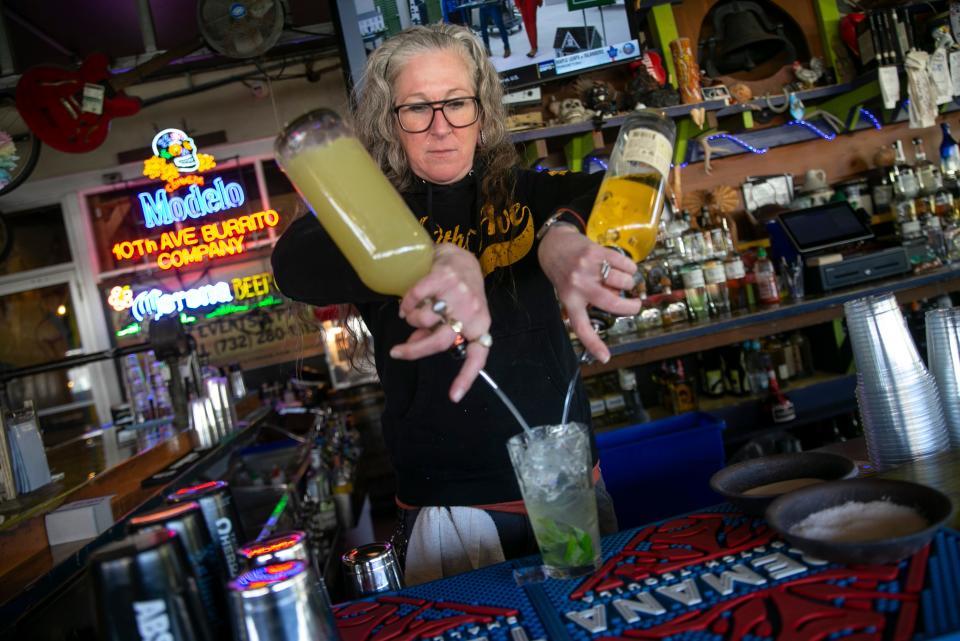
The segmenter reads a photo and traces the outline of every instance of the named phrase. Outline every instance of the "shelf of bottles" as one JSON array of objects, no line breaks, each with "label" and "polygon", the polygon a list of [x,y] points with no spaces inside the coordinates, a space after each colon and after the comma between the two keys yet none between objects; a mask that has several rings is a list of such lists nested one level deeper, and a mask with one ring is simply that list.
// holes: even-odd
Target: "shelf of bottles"
[{"label": "shelf of bottles", "polygon": [[[640,266],[640,278],[632,295],[643,299],[642,311],[635,317],[606,318],[605,338],[610,345],[631,342],[647,333],[720,323],[724,319],[747,316],[751,311],[776,310],[782,302],[803,299],[802,290],[797,290],[788,265],[777,269],[762,247],[738,252],[724,216],[715,216],[706,208],[696,214],[666,212],[661,222],[656,250]],[[815,374],[807,340],[801,331],[741,342],[697,354],[696,373],[689,377],[684,359],[675,357],[661,362],[652,380],[659,391],[655,402],[647,409],[637,389],[647,389],[645,379],[637,384],[637,370],[624,367],[614,371],[585,372],[593,419],[599,429],[640,422],[697,409],[711,410],[736,404],[739,397],[762,402],[775,423],[792,421],[795,415],[782,389],[808,378],[808,384],[822,384],[843,378],[843,374]],[[944,122],[938,163],[927,158],[921,139],[913,140],[912,162],[907,160],[902,141],[894,143],[894,165],[863,178],[858,186],[871,203],[873,214],[894,219],[893,231],[886,240],[905,245],[916,269],[949,264],[960,258],[960,148]]]},{"label": "shelf of bottles", "polygon": [[[640,368],[624,368],[587,378],[585,382],[595,428],[602,430],[652,420],[696,410],[713,412],[728,406],[746,403],[761,404],[773,423],[788,423],[796,417],[786,391],[836,380],[843,375],[816,372],[810,341],[803,332],[773,335],[760,340],[749,340],[679,358],[669,359]],[[640,394],[640,389],[646,390],[646,399]]]},{"label": "shelf of bottles", "polygon": [[880,173],[873,189],[874,201],[886,206],[893,215],[896,236],[907,247],[921,246],[926,252],[919,255],[928,260],[947,262],[960,258],[960,159],[960,151],[947,123],[941,123],[942,136],[939,152],[939,163],[927,158],[922,139],[912,139],[913,161],[908,161],[903,142],[899,139],[893,143],[894,163],[887,171]]}]

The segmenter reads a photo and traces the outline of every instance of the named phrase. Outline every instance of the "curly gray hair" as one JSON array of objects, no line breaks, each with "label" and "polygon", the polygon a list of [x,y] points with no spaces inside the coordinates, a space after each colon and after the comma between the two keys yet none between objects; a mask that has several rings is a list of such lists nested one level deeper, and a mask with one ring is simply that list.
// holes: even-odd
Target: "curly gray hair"
[{"label": "curly gray hair", "polygon": [[440,23],[409,28],[389,39],[369,56],[362,79],[353,94],[354,118],[357,135],[388,178],[401,191],[408,190],[415,178],[400,142],[394,108],[394,84],[403,67],[416,55],[441,50],[454,51],[462,57],[472,76],[480,106],[480,138],[475,158],[484,166],[481,189],[484,202],[497,208],[505,205],[512,189],[511,170],[518,162],[518,156],[505,128],[506,113],[502,103],[503,91],[501,81],[482,44],[470,31],[460,26]]}]

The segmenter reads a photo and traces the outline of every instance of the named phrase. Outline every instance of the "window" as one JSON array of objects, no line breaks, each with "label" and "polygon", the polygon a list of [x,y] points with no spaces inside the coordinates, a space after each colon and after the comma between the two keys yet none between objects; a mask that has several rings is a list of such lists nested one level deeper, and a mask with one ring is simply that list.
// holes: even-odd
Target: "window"
[{"label": "window", "polygon": [[59,205],[2,215],[0,222],[0,277],[30,270],[70,262],[71,255],[62,213]]}]

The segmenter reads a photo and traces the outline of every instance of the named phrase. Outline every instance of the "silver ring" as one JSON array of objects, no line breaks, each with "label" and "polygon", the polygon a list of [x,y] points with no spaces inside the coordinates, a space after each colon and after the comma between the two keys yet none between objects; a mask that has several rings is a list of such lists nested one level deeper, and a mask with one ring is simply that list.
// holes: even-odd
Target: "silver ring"
[{"label": "silver ring", "polygon": [[447,304],[445,300],[438,298],[433,302],[431,309],[434,313],[440,316],[444,316],[447,310]]},{"label": "silver ring", "polygon": [[446,319],[447,323],[454,332],[456,334],[461,334],[463,329],[463,324],[462,322],[451,317]]},{"label": "silver ring", "polygon": [[609,275],[611,271],[612,266],[608,261],[604,259],[601,263],[600,268],[600,278],[601,282],[605,284]]},{"label": "silver ring", "polygon": [[492,347],[493,341],[492,337],[489,333],[485,333],[470,342],[475,342],[488,349]]}]

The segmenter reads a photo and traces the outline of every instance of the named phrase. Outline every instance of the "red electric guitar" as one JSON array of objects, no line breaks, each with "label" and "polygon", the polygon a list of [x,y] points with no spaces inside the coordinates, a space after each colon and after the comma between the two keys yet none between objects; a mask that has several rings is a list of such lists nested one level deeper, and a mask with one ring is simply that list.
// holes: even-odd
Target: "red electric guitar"
[{"label": "red electric guitar", "polygon": [[19,80],[16,89],[16,106],[23,119],[36,136],[49,146],[62,152],[83,153],[95,149],[105,141],[112,118],[135,115],[141,108],[141,99],[125,95],[122,90],[172,62],[202,47],[204,41],[198,40],[182,47],[168,51],[127,72],[112,77],[108,68],[109,60],[104,54],[92,54],[84,59],[79,71],[52,66],[38,66],[26,70]]}]

